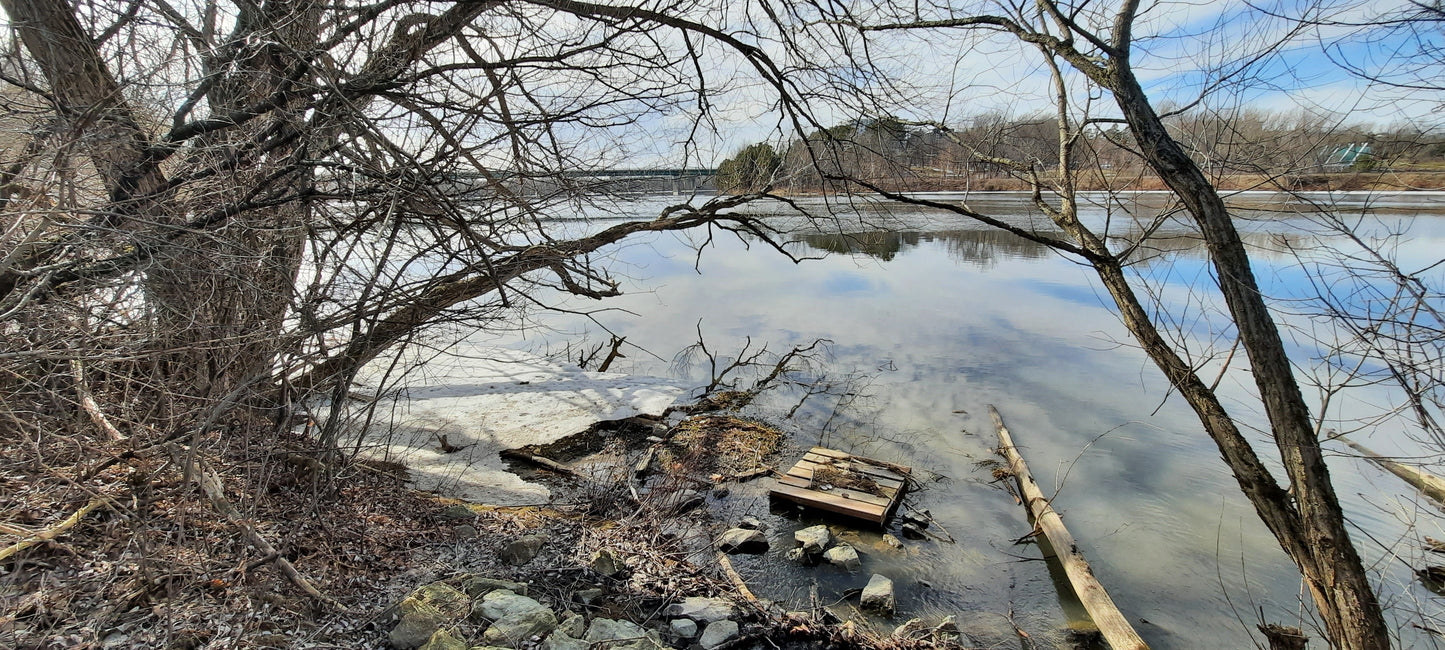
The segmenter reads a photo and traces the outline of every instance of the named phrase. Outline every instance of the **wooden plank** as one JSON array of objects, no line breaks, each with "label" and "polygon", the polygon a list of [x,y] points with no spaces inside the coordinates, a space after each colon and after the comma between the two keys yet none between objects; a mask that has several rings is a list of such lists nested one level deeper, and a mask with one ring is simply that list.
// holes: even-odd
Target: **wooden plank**
[{"label": "wooden plank", "polygon": [[1056,558],[1064,570],[1076,594],[1108,643],[1115,650],[1147,650],[1147,646],[1116,606],[1079,551],[1078,546],[1055,510],[1035,482],[1013,442],[1010,434],[997,410],[991,404],[988,409],[995,423],[1000,443],[999,452],[1006,458],[1038,528],[1042,531],[1055,551]]},{"label": "wooden plank", "polygon": [[[844,463],[836,463],[831,465],[820,465],[824,467],[832,467],[842,470],[850,470],[868,474],[868,477],[881,487],[888,488],[898,488],[903,485],[903,481],[875,475],[862,470],[861,466]],[[800,462],[789,470],[788,474],[811,480],[815,470],[819,465],[809,462],[805,466],[804,462]]]},{"label": "wooden plank", "polygon": [[[884,481],[876,480],[875,482],[883,493],[883,497],[890,498],[895,497],[903,484],[897,483],[890,484]],[[813,473],[811,469],[800,469],[797,465],[788,471],[787,475],[808,481],[810,486],[813,479]]]},{"label": "wooden plank", "polygon": [[828,494],[791,486],[780,482],[770,493],[776,496],[780,496],[807,506],[851,516],[881,524],[885,521],[886,508],[874,505],[840,499]]},{"label": "wooden plank", "polygon": [[901,486],[905,481],[897,475],[885,470],[881,471],[875,466],[861,463],[842,461],[834,461],[829,463],[814,464],[810,467],[832,467],[842,470],[851,471],[866,475],[878,482],[884,482]]},{"label": "wooden plank", "polygon": [[911,474],[911,468],[904,466],[879,460],[854,455],[831,449],[819,447],[814,447],[811,451],[835,458],[844,458],[870,464],[882,469],[894,472],[899,476]]},{"label": "wooden plank", "polygon": [[820,448],[815,448],[805,455],[804,459],[819,464],[831,464],[839,466],[850,464],[854,470],[900,482],[906,481],[906,476],[861,457],[855,457],[832,450],[824,450],[832,453],[824,454],[819,452]]},{"label": "wooden plank", "polygon": [[885,497],[878,496],[859,491],[842,488],[836,488],[832,491],[824,491],[813,489],[810,481],[794,477],[785,476],[776,479],[781,483],[826,496],[835,496],[850,501],[854,501],[880,507],[886,507],[892,504],[892,500]]}]

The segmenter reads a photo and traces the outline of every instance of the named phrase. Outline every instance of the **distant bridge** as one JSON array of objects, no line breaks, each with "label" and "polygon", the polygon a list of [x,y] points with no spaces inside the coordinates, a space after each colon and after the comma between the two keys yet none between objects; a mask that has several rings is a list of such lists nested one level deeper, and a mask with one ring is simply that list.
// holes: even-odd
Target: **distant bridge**
[{"label": "distant bridge", "polygon": [[654,168],[618,168],[568,171],[559,173],[520,173],[508,170],[495,170],[484,173],[471,171],[456,173],[450,177],[454,183],[463,187],[479,189],[486,185],[488,179],[520,187],[544,187],[562,180],[575,181],[594,181],[611,189],[626,192],[669,192],[676,195],[687,192],[715,190],[716,168]]},{"label": "distant bridge", "polygon": [[[526,174],[525,176],[539,178],[555,177],[572,178],[671,178],[694,177],[711,177],[717,174],[717,168],[616,168],[612,169],[579,170],[556,173],[543,172]],[[517,172],[506,170],[493,170],[486,173],[476,172],[458,172],[453,177],[459,180],[481,179],[488,177],[505,180],[517,177]]]}]

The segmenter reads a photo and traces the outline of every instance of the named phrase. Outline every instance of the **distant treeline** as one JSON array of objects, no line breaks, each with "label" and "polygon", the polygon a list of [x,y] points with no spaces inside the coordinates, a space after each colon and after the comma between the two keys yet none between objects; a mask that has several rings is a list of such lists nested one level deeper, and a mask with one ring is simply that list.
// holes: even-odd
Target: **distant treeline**
[{"label": "distant treeline", "polygon": [[[1051,117],[1014,117],[995,113],[977,116],[959,125],[920,125],[891,117],[849,122],[795,139],[780,149],[765,141],[748,146],[719,165],[718,188],[739,193],[769,188],[784,193],[832,191],[871,185],[890,190],[1024,190],[1036,182],[1051,184],[1061,179],[1059,124]],[[1188,110],[1166,120],[1171,131],[1222,189],[1445,189],[1445,135],[1404,126],[1381,130],[1358,126],[1341,126],[1329,120],[1304,114],[1245,110],[1226,115]],[[1077,132],[1069,172],[1078,190],[1165,189],[1161,181],[1137,158],[1132,134],[1117,126],[1090,125]]]}]

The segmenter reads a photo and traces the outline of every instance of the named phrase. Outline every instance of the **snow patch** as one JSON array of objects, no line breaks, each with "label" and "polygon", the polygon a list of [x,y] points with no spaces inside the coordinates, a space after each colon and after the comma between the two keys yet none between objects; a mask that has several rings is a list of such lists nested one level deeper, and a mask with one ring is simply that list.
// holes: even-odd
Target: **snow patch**
[{"label": "snow patch", "polygon": [[[516,350],[484,349],[465,355],[449,355],[426,363],[426,377],[408,383],[407,389],[388,407],[394,407],[391,427],[375,426],[365,441],[367,457],[401,463],[408,467],[413,487],[469,501],[499,505],[523,505],[545,503],[551,496],[546,486],[529,482],[508,471],[498,454],[502,450],[532,444],[546,444],[581,431],[595,423],[642,414],[659,415],[686,391],[670,380],[655,377],[583,371]],[[445,435],[449,446],[463,448],[450,454],[441,452],[439,436]]]}]

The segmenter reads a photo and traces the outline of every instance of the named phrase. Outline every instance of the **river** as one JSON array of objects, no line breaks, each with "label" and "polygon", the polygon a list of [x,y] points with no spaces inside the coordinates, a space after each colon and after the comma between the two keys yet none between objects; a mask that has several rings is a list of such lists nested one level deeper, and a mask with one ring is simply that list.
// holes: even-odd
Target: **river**
[{"label": "river", "polygon": [[[704,378],[671,362],[701,331],[710,350],[733,353],[748,340],[778,352],[822,338],[832,342],[824,373],[859,396],[837,413],[835,397],[815,396],[792,418],[783,417],[800,393],[785,391],[748,412],[783,425],[800,445],[819,443],[912,466],[932,479],[911,501],[930,510],[958,543],[917,542],[903,561],[870,554],[867,568],[893,577],[905,615],[959,614],[960,625],[988,643],[1016,644],[1007,616],[1045,646],[1061,642],[1056,630],[1072,615],[1036,545],[1012,543],[1030,530],[1021,507],[992,481],[985,466],[995,440],[986,405],[999,406],[1034,473],[1120,607],[1155,648],[1246,647],[1259,619],[1312,628],[1297,572],[1256,518],[1195,416],[1131,341],[1090,269],[1037,244],[951,216],[910,208],[805,199],[809,213],[838,215],[810,225],[782,206],[752,208],[775,216],[794,255],[820,258],[796,263],[756,240],[723,233],[654,236],[629,241],[606,256],[626,295],[603,302],[560,299],[557,304],[592,315],[537,314],[534,328],[507,343],[557,353],[583,335],[599,343],[603,326],[637,344],[613,370]],[[1262,285],[1278,302],[1292,347],[1306,369],[1314,346],[1303,334],[1321,334],[1297,299],[1312,289],[1298,257],[1316,255],[1315,244],[1345,242],[1322,229],[1315,201],[1385,241],[1403,269],[1424,269],[1445,257],[1445,197],[1437,194],[1280,196],[1253,192],[1232,197]],[[1427,560],[1417,541],[1425,535],[1445,538],[1440,513],[1391,476],[1331,446],[1334,479],[1404,646],[1433,646],[1437,637],[1412,626],[1440,627],[1441,600],[1411,574]],[[1162,227],[1150,257],[1134,267],[1176,319],[1176,328],[1194,350],[1211,340],[1227,351],[1231,343],[1199,244],[1182,223]],[[849,576],[778,568],[783,548],[774,557],[742,561],[738,567],[763,597],[806,600],[808,580],[819,577],[825,598],[851,585]],[[1129,218],[1168,207],[1162,194],[1139,194],[1118,205],[1092,195],[1084,218],[1098,229],[1109,223],[1119,246],[1135,236]],[[1016,224],[1044,227],[1024,194],[942,196]],[[1435,456],[1395,420],[1356,430],[1353,437],[1386,453]],[[1261,415],[1248,399],[1249,374],[1237,358],[1220,379],[1223,398],[1247,426],[1259,427]],[[1370,416],[1390,396],[1377,388],[1333,401],[1331,428]],[[679,199],[658,197],[623,206],[637,219]],[[1278,456],[1255,428],[1262,456]],[[1428,273],[1437,288],[1445,271],[1438,265]],[[811,523],[773,519],[780,527]]]}]

